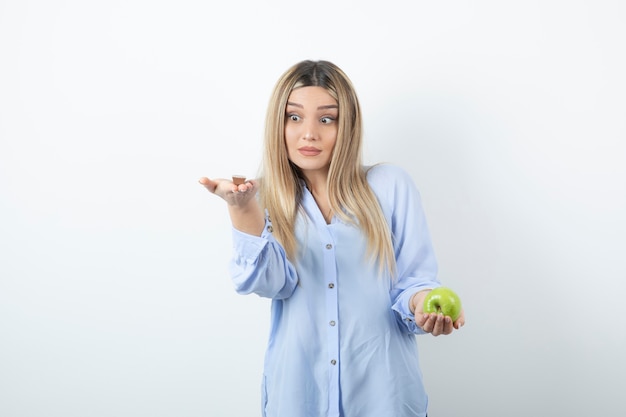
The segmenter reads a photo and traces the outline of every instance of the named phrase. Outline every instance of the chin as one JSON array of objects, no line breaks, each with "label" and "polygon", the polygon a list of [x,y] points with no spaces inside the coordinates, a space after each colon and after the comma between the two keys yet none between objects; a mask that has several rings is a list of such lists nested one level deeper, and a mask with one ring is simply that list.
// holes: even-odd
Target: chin
[{"label": "chin", "polygon": [[327,166],[320,164],[308,164],[304,163],[306,164],[296,164],[300,170],[304,173],[310,172],[327,171],[328,171],[328,166]]},{"label": "chin", "polygon": [[313,171],[328,170],[329,164],[322,163],[324,162],[311,160],[311,159],[296,158],[294,159],[290,159],[293,164],[299,168],[303,172],[309,171]]}]

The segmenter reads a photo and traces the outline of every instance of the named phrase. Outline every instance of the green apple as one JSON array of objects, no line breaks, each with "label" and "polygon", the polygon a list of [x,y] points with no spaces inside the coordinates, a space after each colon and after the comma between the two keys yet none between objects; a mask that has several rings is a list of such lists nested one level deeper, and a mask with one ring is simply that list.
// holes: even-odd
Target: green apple
[{"label": "green apple", "polygon": [[445,316],[451,317],[452,321],[456,321],[460,314],[462,307],[460,298],[452,289],[445,287],[441,287],[431,290],[425,297],[423,305],[423,313],[441,313]]}]

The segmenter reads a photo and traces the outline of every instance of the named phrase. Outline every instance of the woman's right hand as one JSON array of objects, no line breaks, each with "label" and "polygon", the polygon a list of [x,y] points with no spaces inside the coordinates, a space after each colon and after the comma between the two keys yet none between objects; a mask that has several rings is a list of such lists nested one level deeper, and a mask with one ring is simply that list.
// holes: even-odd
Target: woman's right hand
[{"label": "woman's right hand", "polygon": [[228,205],[229,213],[233,226],[236,229],[242,232],[258,236],[262,233],[265,224],[264,213],[258,203],[256,196],[259,186],[258,180],[247,180],[242,184],[236,185],[233,181],[225,179],[210,179],[204,176],[198,180],[208,191],[220,197],[226,201]]},{"label": "woman's right hand", "polygon": [[226,201],[229,206],[235,206],[241,208],[246,208],[251,200],[255,198],[256,192],[258,188],[258,183],[254,180],[246,180],[243,184],[237,185],[231,180],[223,179],[210,179],[206,177],[201,177],[198,182],[205,187],[210,192],[220,197]]}]

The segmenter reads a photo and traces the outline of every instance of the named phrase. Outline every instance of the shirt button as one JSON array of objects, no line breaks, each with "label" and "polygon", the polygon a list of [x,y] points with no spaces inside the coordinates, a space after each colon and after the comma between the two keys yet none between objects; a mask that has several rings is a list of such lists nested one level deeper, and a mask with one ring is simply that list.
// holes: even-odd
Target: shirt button
[{"label": "shirt button", "polygon": [[273,233],[273,229],[271,225],[267,226],[267,231],[271,233],[272,231]]},{"label": "shirt button", "polygon": [[327,244],[326,247],[326,249],[331,249],[332,248],[332,244]]},{"label": "shirt button", "polygon": [[329,362],[333,365],[336,365],[337,361],[334,359]]},{"label": "shirt button", "polygon": [[334,283],[329,283],[328,286],[329,289],[333,289],[334,287]]},{"label": "shirt button", "polygon": [[336,324],[336,322],[335,321],[331,321],[329,322],[330,326],[335,326]]}]

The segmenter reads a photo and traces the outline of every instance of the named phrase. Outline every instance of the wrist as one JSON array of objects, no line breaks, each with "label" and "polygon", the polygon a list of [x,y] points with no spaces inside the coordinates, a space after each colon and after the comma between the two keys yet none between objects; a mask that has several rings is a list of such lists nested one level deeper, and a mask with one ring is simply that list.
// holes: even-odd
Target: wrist
[{"label": "wrist", "polygon": [[263,211],[256,205],[249,206],[244,207],[236,206],[229,206],[229,212],[232,224],[234,228],[242,232],[258,236],[262,235],[265,225],[265,219]]},{"label": "wrist", "polygon": [[422,296],[431,291],[431,289],[426,289],[417,292],[413,294],[409,300],[409,309],[411,313],[411,314],[415,315],[419,305],[421,304],[420,300],[424,298]]},{"label": "wrist", "polygon": [[418,292],[414,294],[413,294],[410,299],[409,302],[409,309],[411,313],[412,314],[414,315],[415,314],[416,304],[415,306],[417,295],[420,293]]}]

